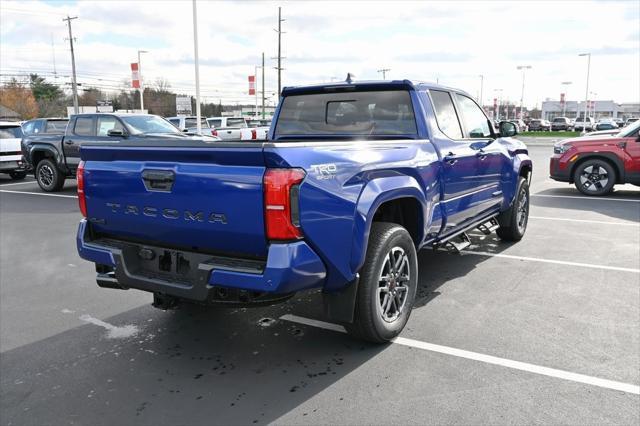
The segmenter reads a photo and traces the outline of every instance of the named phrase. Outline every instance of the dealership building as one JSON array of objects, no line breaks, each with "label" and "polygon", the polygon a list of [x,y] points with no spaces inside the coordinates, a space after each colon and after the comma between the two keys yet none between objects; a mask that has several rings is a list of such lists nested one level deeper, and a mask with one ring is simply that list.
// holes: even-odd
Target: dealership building
[{"label": "dealership building", "polygon": [[[613,101],[589,101],[588,116],[593,117],[597,120],[608,118],[620,118],[624,120],[634,117],[640,117],[640,103],[617,103]],[[556,117],[567,117],[573,119],[584,115],[585,107],[585,101],[570,101],[564,102],[547,100],[542,102],[541,117],[544,119],[551,120]]]}]

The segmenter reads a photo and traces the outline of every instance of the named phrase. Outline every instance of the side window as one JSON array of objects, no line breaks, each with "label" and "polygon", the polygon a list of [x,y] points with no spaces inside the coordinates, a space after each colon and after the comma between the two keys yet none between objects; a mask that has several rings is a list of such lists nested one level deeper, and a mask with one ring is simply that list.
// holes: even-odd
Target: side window
[{"label": "side window", "polygon": [[180,126],[180,119],[169,119],[168,121],[175,126],[179,128]]},{"label": "side window", "polygon": [[462,95],[456,95],[460,108],[462,117],[464,121],[466,129],[466,138],[484,138],[491,137],[491,132],[487,118],[477,104],[472,100],[466,96]]},{"label": "side window", "polygon": [[116,117],[110,116],[99,116],[98,119],[97,136],[105,137],[108,136],[108,131],[113,129],[120,130],[124,131],[123,125],[121,123]]},{"label": "side window", "polygon": [[443,133],[452,139],[462,139],[462,131],[458,117],[454,107],[452,99],[449,93],[445,91],[431,90],[430,94],[435,111],[438,126]]},{"label": "side window", "polygon": [[26,134],[30,134],[34,133],[34,129],[36,122],[34,121],[29,121],[23,125],[23,132]]},{"label": "side window", "polygon": [[93,129],[93,119],[90,117],[77,117],[74,128],[74,134],[82,136],[91,136],[94,134]]},{"label": "side window", "polygon": [[219,119],[211,119],[213,120],[209,120],[209,124],[211,127],[220,128],[221,126],[221,122],[223,122]]}]

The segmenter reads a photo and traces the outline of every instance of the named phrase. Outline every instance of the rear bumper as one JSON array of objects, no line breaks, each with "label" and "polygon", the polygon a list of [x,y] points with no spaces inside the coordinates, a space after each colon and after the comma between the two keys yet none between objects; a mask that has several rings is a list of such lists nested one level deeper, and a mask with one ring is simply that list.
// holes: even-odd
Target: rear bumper
[{"label": "rear bumper", "polygon": [[[81,258],[96,263],[102,271],[97,280],[112,281],[113,287],[132,288],[202,302],[214,300],[219,288],[236,289],[257,293],[280,294],[288,294],[323,285],[326,274],[324,265],[316,253],[303,241],[284,244],[270,244],[266,261],[235,259],[129,242],[104,239],[90,239],[89,223],[84,218],[80,223],[77,235],[77,249]],[[148,271],[156,268],[161,256],[168,256],[173,261],[169,271],[163,272],[158,270]],[[140,249],[146,249],[154,253],[153,260],[141,259]]]}]

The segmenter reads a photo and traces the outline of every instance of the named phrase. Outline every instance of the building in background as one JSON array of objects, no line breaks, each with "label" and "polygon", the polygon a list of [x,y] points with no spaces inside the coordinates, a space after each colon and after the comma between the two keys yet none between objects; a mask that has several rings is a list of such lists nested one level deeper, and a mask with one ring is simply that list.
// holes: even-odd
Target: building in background
[{"label": "building in background", "polygon": [[[619,104],[612,100],[604,100],[602,101],[590,101],[588,112],[588,116],[592,117],[596,120],[607,118],[621,118],[624,120],[634,117],[640,117],[640,103],[623,103]],[[568,101],[563,105],[560,101],[550,100],[542,101],[542,119],[552,120],[556,117],[560,117],[564,116],[573,119],[584,115],[585,107],[585,101]]]}]

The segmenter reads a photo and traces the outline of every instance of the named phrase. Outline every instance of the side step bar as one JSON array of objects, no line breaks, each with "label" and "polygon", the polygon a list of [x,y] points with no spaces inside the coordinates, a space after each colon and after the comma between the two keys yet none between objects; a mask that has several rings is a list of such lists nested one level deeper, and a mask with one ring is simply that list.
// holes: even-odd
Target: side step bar
[{"label": "side step bar", "polygon": [[495,231],[500,227],[495,215],[470,225],[458,231],[457,233],[447,236],[433,244],[433,249],[436,250],[441,248],[447,251],[450,251],[458,254],[471,245],[471,241],[466,231],[476,228],[484,234],[488,235]]}]

